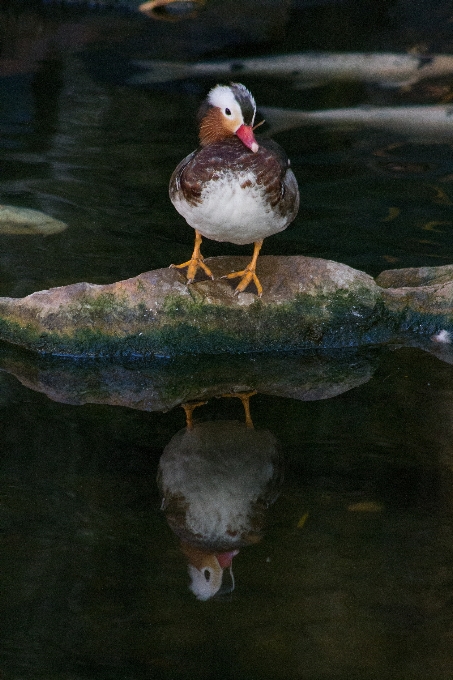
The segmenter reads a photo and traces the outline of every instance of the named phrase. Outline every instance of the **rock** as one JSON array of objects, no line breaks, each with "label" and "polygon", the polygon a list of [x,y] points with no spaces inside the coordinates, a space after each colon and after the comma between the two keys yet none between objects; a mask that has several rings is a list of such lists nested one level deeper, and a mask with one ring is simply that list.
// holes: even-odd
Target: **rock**
[{"label": "rock", "polygon": [[0,338],[40,352],[83,357],[175,355],[189,353],[234,353],[258,351],[346,347],[380,343],[392,337],[388,316],[382,304],[381,290],[367,274],[332,261],[299,256],[289,257],[264,256],[259,258],[258,273],[265,292],[260,300],[251,291],[234,296],[234,282],[220,279],[222,275],[245,268],[249,261],[247,257],[220,257],[207,260],[216,280],[203,280],[187,286],[183,271],[169,268],[148,272],[127,280],[107,285],[80,283],[34,293],[24,298],[0,298]]},{"label": "rock", "polygon": [[392,316],[398,317],[400,331],[416,333],[431,336],[434,342],[449,342],[453,334],[453,265],[446,266],[413,268],[394,270],[386,270],[377,277],[376,282],[382,289],[382,300]]},{"label": "rock", "polygon": [[415,287],[426,286],[449,283],[453,281],[453,265],[444,265],[446,266],[395,269],[382,271],[376,279],[376,283],[383,288],[392,288],[394,289],[406,287]]},{"label": "rock", "polygon": [[450,345],[453,339],[453,266],[385,271],[375,281],[366,274],[336,262],[299,256],[289,257],[262,256],[258,262],[258,273],[265,292],[260,300],[252,291],[234,295],[235,282],[220,278],[225,274],[242,269],[250,262],[247,257],[220,257],[207,260],[216,280],[201,280],[188,286],[181,270],[167,268],[148,272],[127,280],[107,285],[80,283],[34,293],[24,298],[0,298],[0,339],[43,353],[81,357],[168,357],[187,354],[210,354],[342,348],[378,344],[400,340],[409,334],[430,339],[433,344]]},{"label": "rock", "polygon": [[36,234],[40,234],[45,236],[58,233],[65,230],[68,225],[47,215],[39,211],[31,209],[4,205],[0,205],[0,234],[29,235]]}]

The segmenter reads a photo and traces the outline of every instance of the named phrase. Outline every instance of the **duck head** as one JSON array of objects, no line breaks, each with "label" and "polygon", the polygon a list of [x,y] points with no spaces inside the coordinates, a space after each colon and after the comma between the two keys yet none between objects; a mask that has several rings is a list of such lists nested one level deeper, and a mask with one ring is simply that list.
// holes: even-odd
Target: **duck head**
[{"label": "duck head", "polygon": [[199,132],[200,142],[203,146],[224,140],[235,135],[242,141],[245,146],[255,153],[259,150],[259,146],[254,136],[253,127],[256,111],[256,104],[252,95],[246,87],[239,83],[232,83],[228,86],[218,85],[211,90],[199,110],[198,117],[200,128]]},{"label": "duck head", "polygon": [[188,570],[191,581],[190,585],[190,589],[199,600],[205,601],[216,595],[221,595],[233,592],[235,585],[232,567],[232,561],[234,556],[238,554],[239,550],[233,550],[222,552],[209,552],[199,548],[187,542],[181,542],[181,549],[188,560]]}]

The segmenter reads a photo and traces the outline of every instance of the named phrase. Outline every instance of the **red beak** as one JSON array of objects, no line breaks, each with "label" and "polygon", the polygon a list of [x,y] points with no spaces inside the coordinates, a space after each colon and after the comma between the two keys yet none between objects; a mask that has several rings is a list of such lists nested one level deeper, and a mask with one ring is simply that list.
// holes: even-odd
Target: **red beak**
[{"label": "red beak", "polygon": [[258,143],[256,141],[255,137],[253,133],[253,129],[251,126],[241,125],[236,131],[235,133],[244,144],[244,145],[250,149],[255,153],[258,151],[259,147]]},{"label": "red beak", "polygon": [[234,556],[238,554],[239,550],[235,550],[231,551],[222,553],[218,553],[216,556],[218,561],[221,568],[224,569],[227,567],[230,567]]}]

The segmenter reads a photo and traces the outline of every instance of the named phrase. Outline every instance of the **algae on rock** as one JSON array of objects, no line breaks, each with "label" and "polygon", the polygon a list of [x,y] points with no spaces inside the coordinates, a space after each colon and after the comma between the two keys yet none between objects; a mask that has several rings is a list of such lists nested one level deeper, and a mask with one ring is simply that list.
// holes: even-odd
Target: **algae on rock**
[{"label": "algae on rock", "polygon": [[424,336],[441,332],[453,334],[453,266],[383,272],[375,282],[371,277],[346,265],[326,260],[299,256],[283,257],[263,256],[259,261],[264,294],[260,299],[250,291],[234,296],[234,286],[222,275],[244,268],[247,257],[218,257],[208,261],[216,280],[201,280],[187,286],[183,272],[169,268],[152,271],[127,280],[105,285],[79,283],[34,293],[22,299],[0,298],[0,339],[43,353],[83,357],[140,356],[173,356],[185,354],[212,354],[354,347],[388,342],[409,331]]},{"label": "algae on rock", "polygon": [[344,347],[383,342],[390,334],[379,288],[370,276],[339,263],[314,258],[265,256],[260,259],[260,277],[265,291],[260,300],[250,291],[235,296],[231,282],[220,278],[224,274],[243,268],[248,258],[213,257],[208,263],[216,278],[186,285],[183,274],[175,269],[163,269],[145,273],[131,279],[103,286],[81,283],[38,292],[21,299],[0,298],[0,338],[45,353],[81,356],[139,356],[162,355],[171,356],[187,353],[234,353],[258,351]]}]

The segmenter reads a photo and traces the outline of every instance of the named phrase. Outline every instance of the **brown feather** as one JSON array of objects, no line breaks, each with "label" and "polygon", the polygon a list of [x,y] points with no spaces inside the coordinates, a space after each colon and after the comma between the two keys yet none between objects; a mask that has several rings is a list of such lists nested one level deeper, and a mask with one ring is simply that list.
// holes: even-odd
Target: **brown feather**
[{"label": "brown feather", "polygon": [[260,146],[257,153],[252,152],[234,135],[218,143],[213,143],[209,148],[204,147],[195,152],[181,162],[175,170],[170,181],[170,197],[180,192],[190,204],[195,205],[201,201],[201,195],[203,190],[210,182],[218,180],[221,173],[228,171],[234,173],[244,171],[251,171],[255,177],[255,184],[265,186],[267,200],[272,208],[276,208],[282,215],[288,212],[289,218],[293,219],[297,213],[298,205],[295,195],[297,187],[287,185],[286,176],[289,166],[286,154],[278,144],[271,140],[266,139],[260,140]]},{"label": "brown feather", "polygon": [[211,107],[203,118],[200,124],[199,135],[200,143],[203,147],[223,140],[234,135],[234,132],[228,129],[225,124],[223,115],[219,108]]}]

